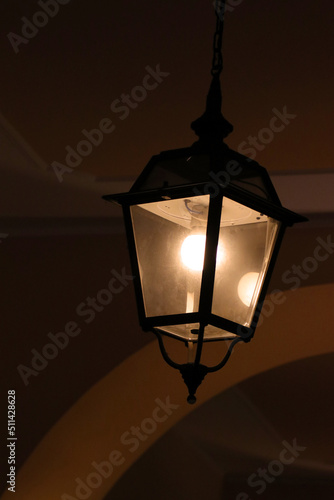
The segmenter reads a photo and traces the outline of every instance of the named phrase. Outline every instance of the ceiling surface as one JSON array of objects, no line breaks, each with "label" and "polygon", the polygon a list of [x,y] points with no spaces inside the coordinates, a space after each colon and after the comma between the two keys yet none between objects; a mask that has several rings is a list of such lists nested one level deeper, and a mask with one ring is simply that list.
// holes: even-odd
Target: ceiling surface
[{"label": "ceiling surface", "polygon": [[[85,1],[71,0],[59,6],[59,12],[34,34],[26,30],[31,36],[18,44],[12,34],[21,36],[26,23],[22,18],[31,21],[40,9],[37,2],[3,0],[0,7],[1,35],[0,53],[2,62],[1,111],[4,116],[48,167],[55,161],[65,164],[66,146],[74,148],[85,138],[81,131],[96,129],[104,118],[111,120],[114,127],[78,166],[76,170],[114,179],[136,176],[152,155],[161,151],[190,145],[195,139],[189,123],[203,112],[210,78],[214,24],[213,1],[188,0],[167,2],[162,5],[154,1],[136,2]],[[269,146],[259,139],[255,148],[258,161],[273,171],[327,169],[332,168],[333,102],[333,67],[332,60],[334,12],[330,0],[310,1],[296,1],[287,3],[244,0],[232,3],[227,10],[224,37],[223,110],[236,129],[227,142],[234,148],[245,142],[243,150],[249,149],[249,137],[257,137],[262,129],[268,127],[275,109],[282,113],[285,108],[291,118],[283,131],[276,133]],[[160,83],[143,98],[135,89],[142,84],[147,73],[159,67],[163,75]],[[121,95],[132,95],[133,90],[141,100],[123,104],[128,110],[119,111]],[[154,87],[154,77],[146,81]]]},{"label": "ceiling surface", "polygon": [[[105,287],[112,271],[131,273],[120,210],[100,199],[103,194],[126,191],[154,153],[191,145],[196,139],[189,124],[203,113],[209,85],[215,10],[211,0],[154,1],[66,0],[2,0],[0,7],[0,54],[2,66],[0,93],[0,248],[2,309],[0,350],[3,375],[1,382],[2,394],[12,387],[17,393],[18,469],[31,476],[31,483],[18,479],[17,499],[52,500],[57,497],[51,479],[57,460],[67,449],[59,434],[48,455],[43,494],[38,494],[38,468],[44,467],[39,452],[66,415],[77,412],[78,430],[85,418],[78,411],[80,401],[139,352],[149,352],[152,337],[139,331],[131,282],[89,325],[76,315],[78,305]],[[233,386],[209,380],[197,410],[182,410],[182,416],[153,436],[144,455],[130,458],[118,483],[108,492],[108,486],[93,491],[90,499],[127,499],[135,496],[150,498],[203,498],[235,498],[243,490],[256,497],[247,484],[248,475],[278,457],[284,440],[305,443],[306,451],[261,497],[287,498],[286,485],[300,499],[317,487],[317,498],[333,496],[333,354],[334,346],[331,335],[334,268],[332,252],[301,280],[296,292],[281,276],[312,257],[318,242],[334,240],[333,90],[334,86],[334,6],[330,0],[282,2],[229,0],[225,16],[223,90],[223,113],[235,128],[226,141],[230,147],[254,158],[269,171],[284,205],[309,217],[310,221],[288,231],[269,290],[283,290],[289,300],[270,314],[259,331],[259,338],[268,334],[273,346],[280,328],[309,354],[303,359],[288,360],[288,349],[280,355],[278,365],[241,379]],[[101,429],[104,412],[110,416],[109,428],[147,414],[156,395],[154,361],[147,360],[134,371],[134,384],[143,399],[123,390],[123,380],[100,404]],[[30,366],[34,348],[40,353],[51,335],[64,330],[66,323],[76,320],[83,332],[25,385],[17,366]],[[86,424],[79,446],[71,442],[67,451],[74,463],[63,461],[64,475],[74,482],[81,459],[86,453],[89,465],[95,457],[87,443],[110,439]],[[250,363],[265,365],[267,357],[274,356],[255,342]],[[328,340],[323,352],[312,356],[312,347],[317,341],[318,327]],[[173,395],[182,378],[170,374],[168,366],[165,378]],[[1,453],[0,470],[7,470],[7,453]],[[239,371],[235,358],[226,378]],[[5,406],[1,414],[1,429],[6,428]]]}]

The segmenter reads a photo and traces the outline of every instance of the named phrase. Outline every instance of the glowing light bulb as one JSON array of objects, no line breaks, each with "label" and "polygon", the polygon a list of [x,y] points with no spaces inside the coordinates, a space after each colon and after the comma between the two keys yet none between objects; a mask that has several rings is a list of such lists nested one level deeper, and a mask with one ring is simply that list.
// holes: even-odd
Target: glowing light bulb
[{"label": "glowing light bulb", "polygon": [[253,272],[249,272],[244,275],[240,280],[238,286],[238,294],[240,299],[245,305],[249,307],[252,301],[252,299],[258,279],[260,273]]},{"label": "glowing light bulb", "polygon": [[[185,238],[181,247],[181,259],[183,264],[190,269],[194,271],[202,271],[203,269],[205,251],[206,239],[206,235],[190,235]],[[219,243],[217,253],[216,262],[219,266],[223,259],[224,255],[223,247]]]},{"label": "glowing light bulb", "polygon": [[201,271],[203,268],[205,248],[206,239],[206,235],[191,235],[187,236],[183,242],[181,249],[181,255],[182,263],[187,267],[192,270],[197,271]]}]

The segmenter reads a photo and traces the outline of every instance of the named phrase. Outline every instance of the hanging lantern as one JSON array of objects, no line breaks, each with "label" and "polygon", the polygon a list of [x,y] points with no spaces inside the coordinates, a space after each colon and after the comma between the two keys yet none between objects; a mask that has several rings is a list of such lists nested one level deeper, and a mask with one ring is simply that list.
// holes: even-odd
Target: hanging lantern
[{"label": "hanging lantern", "polygon": [[[123,210],[135,287],[140,325],[144,331],[153,331],[157,336],[163,357],[169,365],[180,370],[189,391],[188,402],[194,403],[197,388],[207,373],[217,371],[226,363],[235,344],[240,341],[248,342],[253,336],[285,228],[307,219],[282,207],[275,190],[265,169],[256,162],[230,149],[222,140],[234,129],[221,114],[221,95],[219,77],[222,67],[221,44],[223,22],[218,15],[212,73],[213,77],[207,100],[206,112],[191,125],[200,139],[190,147],[164,152],[152,158],[128,193],[108,195],[104,199],[121,204]],[[210,341],[226,341],[229,346],[224,358],[216,366],[208,367],[201,363],[203,343]],[[180,364],[170,359],[164,346],[164,335],[186,344],[190,353],[187,363]]]}]

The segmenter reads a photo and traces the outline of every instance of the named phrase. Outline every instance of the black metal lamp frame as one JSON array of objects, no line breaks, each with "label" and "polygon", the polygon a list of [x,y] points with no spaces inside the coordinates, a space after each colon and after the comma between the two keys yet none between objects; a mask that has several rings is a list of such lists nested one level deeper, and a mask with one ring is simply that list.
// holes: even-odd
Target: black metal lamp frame
[{"label": "black metal lamp frame", "polygon": [[[140,324],[144,331],[152,331],[157,336],[162,356],[170,366],[180,371],[189,390],[188,402],[192,403],[196,401],[195,394],[197,388],[207,373],[216,371],[223,367],[231,355],[234,345],[240,341],[249,342],[253,337],[281,243],[286,227],[307,219],[282,207],[267,174],[263,177],[266,181],[266,186],[275,203],[235,186],[230,183],[224,186],[217,184],[215,193],[210,196],[210,200],[206,238],[206,249],[205,253],[198,312],[150,317],[146,316],[141,284],[138,260],[132,223],[130,209],[132,205],[194,196],[194,190],[205,194],[208,183],[204,182],[172,187],[167,186],[152,190],[141,192],[135,192],[136,182],[130,192],[105,196],[104,199],[122,204],[132,269]],[[280,226],[273,251],[252,322],[248,327],[211,313],[216,261],[216,255],[219,233],[222,202],[224,196],[280,222]],[[168,332],[163,331],[163,326],[197,322],[200,326],[198,331],[191,333],[197,333],[197,339],[193,342],[197,344],[195,363],[179,364],[170,359],[165,349],[161,334],[169,336]],[[200,363],[202,348],[204,340],[204,329],[209,323],[232,334],[230,338],[223,339],[232,341],[224,358],[220,363],[213,367],[206,367]],[[152,158],[153,164],[158,160],[168,159],[196,153],[197,146],[183,150],[162,153],[157,157]],[[150,162],[137,182],[150,170]],[[262,174],[266,170],[259,166]]]}]

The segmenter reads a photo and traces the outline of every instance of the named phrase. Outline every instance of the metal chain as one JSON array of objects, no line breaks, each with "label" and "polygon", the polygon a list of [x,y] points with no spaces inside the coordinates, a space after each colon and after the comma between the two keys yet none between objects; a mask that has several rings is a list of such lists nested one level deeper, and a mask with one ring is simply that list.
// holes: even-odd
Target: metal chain
[{"label": "metal chain", "polygon": [[220,75],[223,68],[222,44],[223,30],[224,26],[225,4],[225,0],[215,0],[216,25],[216,30],[214,35],[213,48],[213,57],[211,73],[213,75],[211,76]]}]

